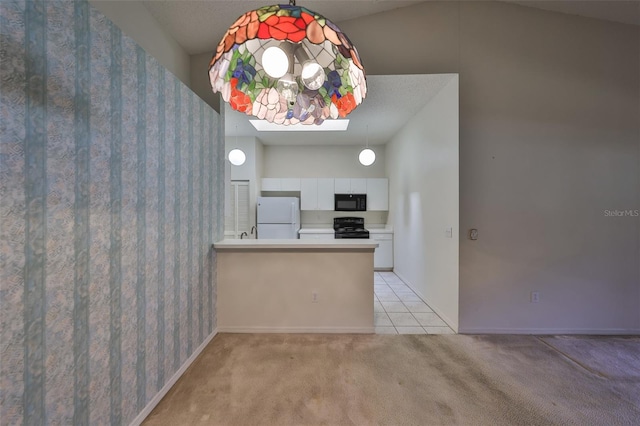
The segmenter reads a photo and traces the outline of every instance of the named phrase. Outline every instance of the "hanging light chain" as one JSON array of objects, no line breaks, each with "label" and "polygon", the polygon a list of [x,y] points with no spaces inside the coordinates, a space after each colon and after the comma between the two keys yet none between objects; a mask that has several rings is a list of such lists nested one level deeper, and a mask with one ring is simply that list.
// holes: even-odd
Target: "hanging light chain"
[{"label": "hanging light chain", "polygon": [[366,132],[366,146],[367,150],[369,148],[368,146],[369,130],[369,126],[367,123]]}]

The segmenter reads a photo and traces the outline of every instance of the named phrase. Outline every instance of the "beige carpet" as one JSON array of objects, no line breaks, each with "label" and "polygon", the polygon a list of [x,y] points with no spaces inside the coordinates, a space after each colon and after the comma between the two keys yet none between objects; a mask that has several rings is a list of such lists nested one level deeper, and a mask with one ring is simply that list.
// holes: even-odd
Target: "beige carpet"
[{"label": "beige carpet", "polygon": [[536,425],[640,425],[640,338],[540,338],[528,336],[398,335],[283,335],[219,334],[145,421],[145,425]]}]

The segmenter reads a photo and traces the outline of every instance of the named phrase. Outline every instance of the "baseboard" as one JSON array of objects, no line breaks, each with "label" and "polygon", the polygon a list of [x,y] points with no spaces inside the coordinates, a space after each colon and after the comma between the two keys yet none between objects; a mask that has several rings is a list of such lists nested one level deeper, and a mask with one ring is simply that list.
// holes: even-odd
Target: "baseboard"
[{"label": "baseboard", "polygon": [[410,288],[433,309],[436,314],[451,328],[457,333],[459,332],[458,321],[455,321],[447,316],[442,310],[430,303],[425,296],[412,285],[411,282],[404,277],[396,270],[394,270],[394,273]]},{"label": "baseboard", "polygon": [[166,383],[163,387],[149,402],[146,406],[130,424],[130,426],[139,426],[146,418],[162,399],[195,360],[218,332],[216,328],[199,346],[168,381]]},{"label": "baseboard", "polygon": [[251,327],[237,326],[221,326],[219,325],[217,329],[219,333],[225,332],[228,333],[314,333],[337,334],[371,334],[375,332],[375,327],[280,327],[258,326]]},{"label": "baseboard", "polygon": [[530,335],[607,335],[611,336],[616,335],[640,335],[640,329],[614,329],[586,328],[497,328],[475,327],[464,327],[459,330],[459,334],[507,334]]}]

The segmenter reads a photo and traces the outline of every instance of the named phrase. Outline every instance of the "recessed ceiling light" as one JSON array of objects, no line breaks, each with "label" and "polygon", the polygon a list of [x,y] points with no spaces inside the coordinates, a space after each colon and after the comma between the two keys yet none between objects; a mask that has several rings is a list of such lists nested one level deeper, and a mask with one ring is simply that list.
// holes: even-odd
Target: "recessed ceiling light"
[{"label": "recessed ceiling light", "polygon": [[348,127],[349,121],[348,119],[344,119],[340,120],[326,120],[319,125],[305,125],[300,123],[287,125],[281,125],[269,122],[265,120],[249,120],[256,130],[261,131],[346,131]]}]

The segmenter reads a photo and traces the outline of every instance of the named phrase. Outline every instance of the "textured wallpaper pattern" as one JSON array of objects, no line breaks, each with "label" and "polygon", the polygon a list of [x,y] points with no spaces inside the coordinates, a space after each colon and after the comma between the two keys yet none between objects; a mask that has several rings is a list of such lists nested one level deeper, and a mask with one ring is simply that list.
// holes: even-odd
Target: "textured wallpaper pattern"
[{"label": "textured wallpaper pattern", "polygon": [[215,256],[209,246],[223,234],[224,149],[220,116],[85,1],[1,0],[0,5],[0,360],[0,424],[129,424],[215,328]]}]

